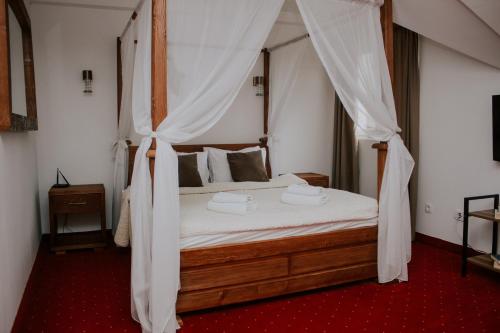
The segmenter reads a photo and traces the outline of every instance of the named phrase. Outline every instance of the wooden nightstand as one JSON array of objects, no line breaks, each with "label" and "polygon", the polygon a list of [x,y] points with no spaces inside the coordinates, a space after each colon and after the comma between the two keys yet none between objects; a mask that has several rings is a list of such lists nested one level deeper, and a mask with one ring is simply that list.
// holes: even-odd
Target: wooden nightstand
[{"label": "wooden nightstand", "polygon": [[[92,185],[74,185],[64,188],[50,188],[49,193],[50,240],[50,247],[52,251],[58,252],[62,252],[73,249],[94,248],[107,247],[106,217],[105,192],[104,184],[94,184]],[[78,232],[57,234],[58,227],[57,214],[86,214],[88,213],[97,213],[100,217],[100,230],[87,232]]]},{"label": "wooden nightstand", "polygon": [[295,175],[307,181],[309,185],[315,186],[319,186],[327,188],[329,187],[329,176],[324,175],[316,173],[295,173]]}]

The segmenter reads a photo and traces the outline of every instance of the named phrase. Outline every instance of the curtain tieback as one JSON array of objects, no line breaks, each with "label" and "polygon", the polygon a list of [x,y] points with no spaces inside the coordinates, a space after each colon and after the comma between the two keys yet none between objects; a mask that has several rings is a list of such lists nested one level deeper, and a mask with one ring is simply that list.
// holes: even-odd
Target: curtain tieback
[{"label": "curtain tieback", "polygon": [[151,131],[151,133],[149,135],[150,138],[155,138],[155,140],[158,136],[157,132],[155,131]]}]

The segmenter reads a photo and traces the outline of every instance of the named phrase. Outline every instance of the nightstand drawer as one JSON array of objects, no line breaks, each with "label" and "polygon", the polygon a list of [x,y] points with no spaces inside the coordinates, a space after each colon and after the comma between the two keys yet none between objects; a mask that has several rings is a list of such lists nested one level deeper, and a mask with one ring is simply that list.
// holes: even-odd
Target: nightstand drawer
[{"label": "nightstand drawer", "polygon": [[323,178],[319,179],[311,179],[307,180],[309,185],[314,186],[316,186],[328,188],[329,186],[329,179],[327,178]]},{"label": "nightstand drawer", "polygon": [[101,208],[101,194],[71,194],[69,195],[59,196],[55,196],[50,199],[52,200],[51,204],[53,208],[53,212],[60,213],[82,213],[99,212]]}]

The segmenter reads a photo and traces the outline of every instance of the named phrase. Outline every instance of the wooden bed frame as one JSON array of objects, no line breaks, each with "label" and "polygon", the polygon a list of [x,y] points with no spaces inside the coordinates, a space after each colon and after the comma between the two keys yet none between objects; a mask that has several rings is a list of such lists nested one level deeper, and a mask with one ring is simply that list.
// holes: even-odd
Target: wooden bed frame
[{"label": "wooden bed frame", "polygon": [[[181,289],[178,296],[177,307],[178,313],[186,312],[259,299],[372,278],[377,277],[377,227],[373,226],[325,233],[268,240],[181,250]],[[211,147],[229,150],[237,150],[258,145],[267,149],[266,140],[262,139],[260,143],[230,144],[178,145],[173,148],[179,152],[194,152],[203,151],[203,147]],[[137,146],[129,146],[129,182],[130,182]],[[266,165],[269,175],[271,170],[268,157]]]},{"label": "wooden bed frame", "polygon": [[[181,289],[178,294],[177,311],[180,313],[314,289],[350,282],[373,278],[377,277],[377,226],[346,230],[272,240],[181,250]],[[152,109],[151,114],[153,131],[167,116],[167,69],[166,12],[167,0],[152,0]],[[381,21],[384,37],[385,50],[390,74],[393,79],[393,37],[392,0],[386,0],[381,10]],[[266,146],[266,142],[255,144],[210,145],[179,145],[174,147],[177,151],[188,152],[200,151],[205,146],[234,150],[257,145]],[[267,134],[267,114],[269,106],[269,54],[264,51],[265,67],[264,134]],[[378,150],[378,185],[380,190],[387,151],[387,143],[379,143],[373,146]],[[137,147],[130,146],[129,151],[129,177],[132,172],[134,159]],[[154,138],[148,155],[151,159],[151,173],[154,174],[154,162],[156,143]],[[271,168],[267,160],[268,174]]]}]

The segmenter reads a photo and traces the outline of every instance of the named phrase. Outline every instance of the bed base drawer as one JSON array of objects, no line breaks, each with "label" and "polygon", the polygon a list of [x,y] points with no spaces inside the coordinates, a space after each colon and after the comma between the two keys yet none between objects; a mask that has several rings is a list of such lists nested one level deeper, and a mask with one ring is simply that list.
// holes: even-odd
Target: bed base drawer
[{"label": "bed base drawer", "polygon": [[177,301],[177,312],[180,313],[210,308],[224,305],[233,304],[287,294],[314,289],[355,281],[373,278],[377,276],[377,267],[375,261],[362,264],[330,270],[308,273],[294,276],[271,279],[269,280],[219,288],[214,288],[209,290],[186,292],[180,292]]},{"label": "bed base drawer", "polygon": [[288,258],[284,257],[275,257],[273,258],[267,258],[262,260],[205,267],[201,267],[188,270],[181,270],[181,291],[188,291],[252,282],[256,281],[285,276],[288,276]]},{"label": "bed base drawer", "polygon": [[375,243],[368,244],[346,248],[342,248],[326,250],[322,250],[291,255],[290,260],[290,272],[292,275],[340,267],[367,262],[372,262],[377,260],[377,244]]},{"label": "bed base drawer", "polygon": [[292,293],[377,277],[377,226],[319,234],[248,243],[187,250],[181,251],[181,289],[178,296],[177,308],[178,312],[186,312]]}]

